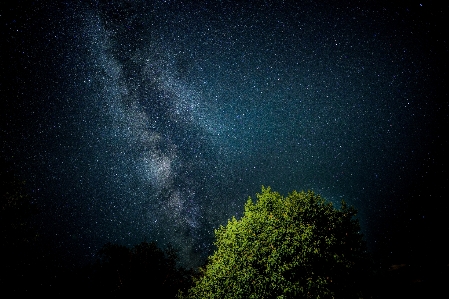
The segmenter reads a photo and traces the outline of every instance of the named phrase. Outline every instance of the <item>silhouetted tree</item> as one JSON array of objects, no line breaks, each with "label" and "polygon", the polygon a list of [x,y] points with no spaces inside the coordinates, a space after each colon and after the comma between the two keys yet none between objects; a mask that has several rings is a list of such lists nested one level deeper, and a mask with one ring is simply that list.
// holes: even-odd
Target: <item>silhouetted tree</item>
[{"label": "silhouetted tree", "polygon": [[186,289],[191,286],[191,277],[192,271],[177,266],[178,257],[175,249],[169,245],[166,250],[160,249],[155,242],[143,242],[131,248],[114,244],[106,244],[99,252],[99,259],[92,269],[91,287],[95,293],[102,294],[107,294],[119,297],[152,293],[155,298],[174,298],[179,289]]}]

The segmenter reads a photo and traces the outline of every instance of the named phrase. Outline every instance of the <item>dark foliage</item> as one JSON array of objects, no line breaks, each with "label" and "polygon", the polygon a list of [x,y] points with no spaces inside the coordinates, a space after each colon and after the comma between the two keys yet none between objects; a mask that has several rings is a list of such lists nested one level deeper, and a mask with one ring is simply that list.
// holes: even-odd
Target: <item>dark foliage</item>
[{"label": "dark foliage", "polygon": [[131,295],[137,295],[150,292],[155,298],[174,298],[179,289],[184,290],[190,286],[192,272],[177,266],[178,257],[175,249],[169,246],[165,251],[161,249],[153,242],[143,242],[131,248],[114,244],[107,244],[100,250],[98,262],[91,267],[90,287],[94,293],[112,295],[118,297],[123,297]]},{"label": "dark foliage", "polygon": [[[116,298],[144,295],[149,298],[174,298],[180,289],[185,295],[192,284],[192,279],[200,280],[204,274],[185,269],[177,266],[178,258],[176,250],[170,246],[163,251],[153,242],[144,242],[131,248],[114,244],[107,244],[99,251],[97,262],[85,267],[68,268],[61,263],[63,253],[56,251],[52,242],[45,237],[33,223],[34,217],[40,213],[32,199],[25,191],[26,184],[3,165],[1,173],[0,224],[0,286],[4,293],[16,297],[44,295],[51,298],[71,295],[111,297]],[[323,267],[314,259],[310,259],[310,265],[313,265],[314,273],[331,273],[340,290],[347,290],[339,295],[345,298],[351,297],[346,291],[356,287],[363,291],[357,294],[364,298],[413,298],[436,297],[448,292],[445,287],[449,278],[448,263],[409,263],[401,262],[393,266],[394,261],[383,261],[381,257],[376,257],[375,271],[366,264],[355,272],[351,266],[352,276],[337,275],[342,271],[338,268]],[[345,239],[346,234],[342,229],[344,222],[335,228],[335,240],[346,240],[344,248],[356,248],[360,242],[357,238]],[[304,215],[306,223],[315,222],[315,233],[319,235],[328,235],[328,231],[319,231],[320,223],[328,224],[329,218],[320,213],[315,213],[311,220]],[[355,211],[343,207],[350,217]],[[331,247],[332,251],[340,251],[335,247]],[[353,254],[353,250],[343,254]],[[362,280],[367,285],[361,286]],[[262,254],[263,250],[254,253]],[[267,219],[272,221],[269,214]]]},{"label": "dark foliage", "polygon": [[193,272],[177,266],[178,258],[176,250],[170,246],[163,250],[158,247],[155,242],[148,243],[144,242],[131,248],[113,244],[105,244],[98,254],[98,262],[84,267],[78,266],[69,267],[61,261],[65,253],[55,250],[53,242],[40,233],[38,227],[33,226],[33,219],[40,214],[32,199],[25,190],[26,184],[12,173],[3,162],[0,181],[1,186],[0,211],[0,287],[4,292],[15,296],[44,295],[48,297],[56,297],[68,295],[94,295],[102,296],[106,295],[117,298],[145,293],[151,298],[174,298],[179,290],[185,290],[191,286],[191,279]]}]

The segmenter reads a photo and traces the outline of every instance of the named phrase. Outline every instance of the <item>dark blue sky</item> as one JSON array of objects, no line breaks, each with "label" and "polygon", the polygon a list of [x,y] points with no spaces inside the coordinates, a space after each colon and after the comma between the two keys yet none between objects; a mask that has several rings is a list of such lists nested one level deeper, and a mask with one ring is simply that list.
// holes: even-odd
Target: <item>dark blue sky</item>
[{"label": "dark blue sky", "polygon": [[406,3],[352,1],[340,5],[330,1],[271,1],[249,4],[226,1],[63,1],[56,3],[19,1],[12,6],[2,8],[2,48],[7,49],[2,57],[2,157],[24,179],[36,203],[44,211],[39,222],[42,230],[73,260],[92,255],[106,242],[132,245],[144,240],[154,240],[163,246],[169,241],[180,249],[184,261],[194,265],[209,253],[214,228],[242,213],[244,202],[264,185],[285,194],[293,190],[313,190],[337,204],[343,199],[358,209],[363,232],[371,249],[392,258],[426,258],[432,255],[426,243],[444,252],[440,240],[432,238],[429,232],[448,233],[448,226],[443,219],[448,178],[444,155],[447,148],[447,78],[448,36],[443,24],[449,7],[429,1]]}]

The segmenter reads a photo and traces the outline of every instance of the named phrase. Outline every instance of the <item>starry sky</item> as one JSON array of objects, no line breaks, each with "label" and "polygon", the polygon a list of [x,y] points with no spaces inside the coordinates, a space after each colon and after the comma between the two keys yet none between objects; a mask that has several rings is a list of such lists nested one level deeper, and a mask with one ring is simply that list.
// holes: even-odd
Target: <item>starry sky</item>
[{"label": "starry sky", "polygon": [[42,212],[36,221],[41,229],[70,260],[88,260],[106,242],[130,245],[153,240],[162,246],[170,243],[180,250],[182,262],[191,266],[199,265],[212,249],[213,230],[233,216],[240,216],[248,196],[254,197],[263,184],[285,195],[292,190],[313,190],[337,205],[342,199],[358,209],[362,231],[371,250],[393,258],[432,258],[447,249],[439,237],[449,233],[445,219],[448,176],[444,155],[447,148],[448,91],[447,79],[448,36],[444,24],[449,7],[435,1],[334,1],[219,1],[68,0],[62,1],[18,1],[2,7],[2,106],[1,155],[12,170],[27,181],[28,192]]}]

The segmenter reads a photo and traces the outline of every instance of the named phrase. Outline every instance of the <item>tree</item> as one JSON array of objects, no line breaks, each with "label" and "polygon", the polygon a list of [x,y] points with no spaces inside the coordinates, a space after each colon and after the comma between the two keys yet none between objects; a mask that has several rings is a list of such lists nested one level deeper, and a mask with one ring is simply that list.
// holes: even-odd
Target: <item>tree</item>
[{"label": "tree", "polygon": [[170,245],[164,250],[160,249],[155,242],[143,242],[131,248],[125,246],[109,243],[103,246],[99,253],[99,259],[90,272],[90,288],[93,293],[100,295],[110,295],[116,297],[120,297],[139,296],[144,293],[149,293],[153,296],[159,296],[165,298],[175,298],[178,289],[184,290],[191,286],[191,271],[185,269],[177,266],[178,258],[177,251]]},{"label": "tree", "polygon": [[209,257],[207,265],[202,268],[200,277],[195,279],[194,285],[185,296],[189,298],[350,298],[358,296],[357,289],[364,265],[365,248],[358,222],[355,218],[356,210],[342,202],[340,209],[335,208],[332,203],[327,202],[320,196],[312,192],[292,192],[286,198],[268,188],[262,187],[262,192],[258,194],[256,204],[249,198],[244,208],[244,216],[239,220],[232,218],[225,226],[221,226],[215,231],[216,241],[216,251]]}]

